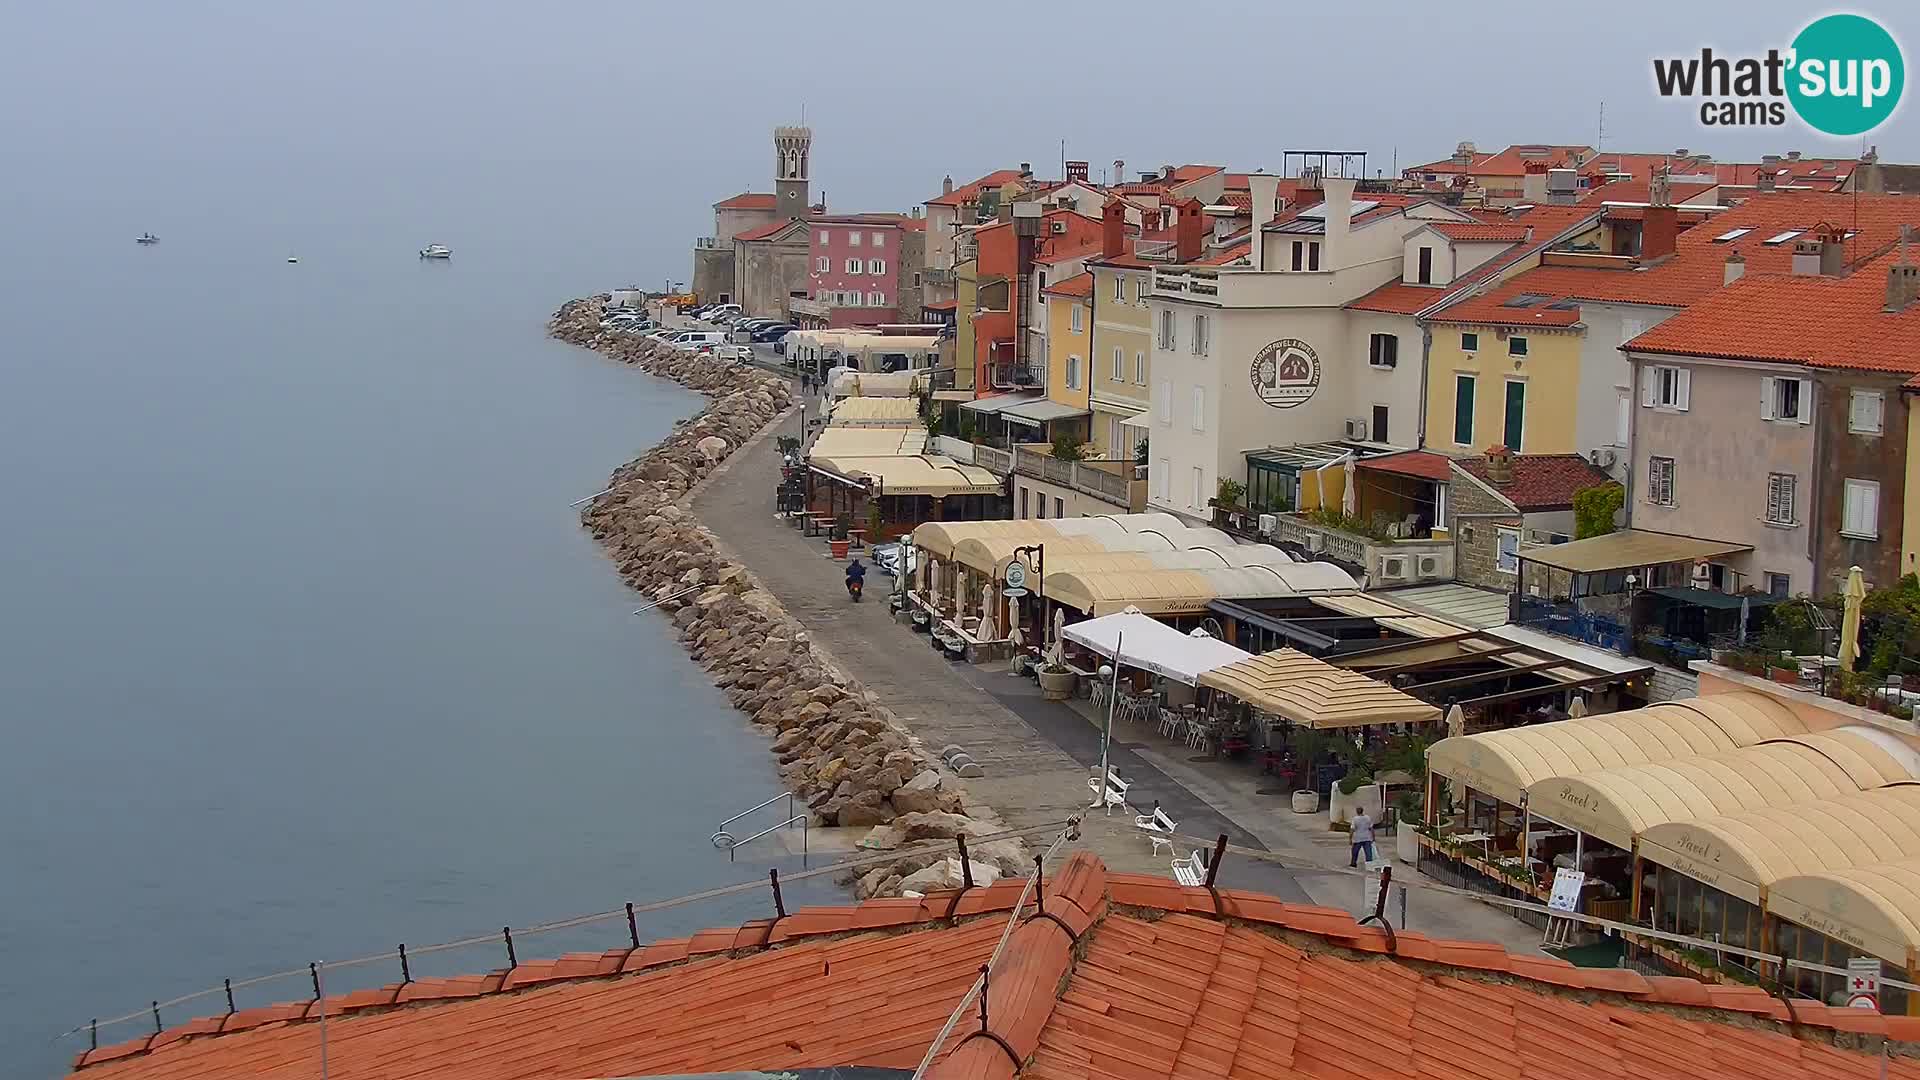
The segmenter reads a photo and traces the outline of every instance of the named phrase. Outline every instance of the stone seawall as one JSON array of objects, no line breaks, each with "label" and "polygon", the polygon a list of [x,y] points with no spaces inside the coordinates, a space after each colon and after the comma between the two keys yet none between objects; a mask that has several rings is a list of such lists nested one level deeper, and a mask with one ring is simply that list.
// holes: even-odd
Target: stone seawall
[{"label": "stone seawall", "polygon": [[[673,621],[683,645],[737,709],[770,734],[787,789],[804,797],[819,825],[872,828],[861,846],[880,850],[926,839],[989,835],[1005,829],[998,821],[970,816],[958,779],[932,759],[883,703],[824,656],[805,629],[745,567],[725,557],[712,533],[692,517],[688,496],[699,482],[794,403],[788,382],[756,368],[677,351],[639,336],[608,334],[598,326],[606,296],[569,301],[550,320],[549,334],[705,394],[708,407],[648,452],[615,470],[602,493],[582,509],[582,522],[605,548],[624,580]],[[860,896],[895,894],[903,888],[941,887],[952,869],[938,857],[914,856],[867,871],[854,885]],[[1025,845],[1016,839],[969,845],[973,859],[1003,873],[1023,873],[1032,865]]]}]

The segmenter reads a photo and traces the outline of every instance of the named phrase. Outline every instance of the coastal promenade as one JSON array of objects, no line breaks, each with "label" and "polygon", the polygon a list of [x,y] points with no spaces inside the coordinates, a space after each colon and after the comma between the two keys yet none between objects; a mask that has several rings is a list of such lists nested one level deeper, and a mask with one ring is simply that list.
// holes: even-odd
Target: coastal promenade
[{"label": "coastal promenade", "polygon": [[[818,539],[807,538],[774,516],[771,503],[781,464],[774,435],[799,435],[799,412],[790,409],[695,491],[692,508],[730,558],[742,562],[809,631],[816,649],[864,684],[931,753],[954,742],[981,763],[986,775],[965,781],[969,798],[1016,829],[1056,820],[1084,810],[1091,796],[1086,783],[1101,755],[1098,719],[1083,701],[1068,705],[1043,701],[1035,685],[999,667],[952,663],[891,618],[879,593],[890,580],[875,570],[867,602],[855,605],[846,596],[841,568]],[[1346,865],[1345,837],[1326,830],[1323,815],[1293,815],[1273,796],[1260,793],[1257,773],[1233,762],[1192,761],[1181,749],[1146,732],[1118,730],[1109,756],[1115,768],[1133,784],[1128,799],[1143,810],[1157,800],[1186,837],[1226,836],[1234,846],[1270,852],[1272,860],[1229,855],[1222,866],[1219,884],[1352,911],[1360,906],[1361,881],[1352,875],[1325,872]],[[1539,951],[1540,933],[1494,909],[1453,895],[1415,888],[1409,895],[1407,923],[1414,929],[1441,936],[1497,941],[1515,952]],[[1155,855],[1126,812],[1088,814],[1081,841],[1112,867],[1130,872],[1169,873],[1167,853]],[[1418,879],[1411,867],[1396,865],[1395,874]]]}]

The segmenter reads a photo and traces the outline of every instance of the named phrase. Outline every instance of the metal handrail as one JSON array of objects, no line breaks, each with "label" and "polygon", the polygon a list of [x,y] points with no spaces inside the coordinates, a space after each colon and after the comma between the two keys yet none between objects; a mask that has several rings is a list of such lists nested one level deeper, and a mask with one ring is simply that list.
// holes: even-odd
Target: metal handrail
[{"label": "metal handrail", "polygon": [[798,823],[804,835],[809,827],[809,814],[798,814],[775,824],[757,833],[737,841],[730,845],[730,849],[747,844],[779,829],[791,826]]},{"label": "metal handrail", "polygon": [[719,827],[723,830],[728,825],[758,810],[773,804],[783,798],[791,800],[796,796],[792,793],[784,791],[719,823]]}]

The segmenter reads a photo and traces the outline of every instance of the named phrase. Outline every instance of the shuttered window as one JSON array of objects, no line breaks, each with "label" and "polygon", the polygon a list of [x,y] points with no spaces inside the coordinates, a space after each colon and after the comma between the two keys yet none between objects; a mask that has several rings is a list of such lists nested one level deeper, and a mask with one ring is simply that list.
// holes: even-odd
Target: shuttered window
[{"label": "shuttered window", "polygon": [[1784,525],[1796,524],[1797,519],[1795,515],[1797,478],[1794,474],[1770,473],[1768,477],[1767,494],[1766,521],[1771,524]]}]

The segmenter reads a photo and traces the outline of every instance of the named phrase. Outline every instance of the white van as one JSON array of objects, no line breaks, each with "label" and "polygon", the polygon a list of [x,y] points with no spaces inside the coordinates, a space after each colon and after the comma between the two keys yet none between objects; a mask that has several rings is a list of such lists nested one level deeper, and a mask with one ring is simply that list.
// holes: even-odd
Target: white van
[{"label": "white van", "polygon": [[671,340],[673,347],[682,351],[705,351],[726,343],[726,333],[718,331],[689,331]]}]

